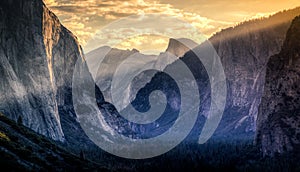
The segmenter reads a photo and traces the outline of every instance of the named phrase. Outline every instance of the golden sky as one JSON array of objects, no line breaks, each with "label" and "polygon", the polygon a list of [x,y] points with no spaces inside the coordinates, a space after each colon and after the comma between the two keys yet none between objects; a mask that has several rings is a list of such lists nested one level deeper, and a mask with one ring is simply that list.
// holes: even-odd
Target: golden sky
[{"label": "golden sky", "polygon": [[[107,25],[122,18],[134,15],[141,15],[151,13],[173,16],[190,24],[196,28],[207,37],[223,28],[233,26],[242,21],[263,16],[267,16],[281,10],[294,8],[300,5],[300,0],[152,0],[66,0],[44,0],[47,6],[58,16],[62,23],[78,37],[81,44],[86,52],[92,50],[88,43],[95,35],[100,30]],[[114,44],[114,47],[129,49],[135,48],[144,51],[151,49],[155,49],[159,51],[163,51],[167,48],[168,39],[165,35],[159,36],[159,31],[157,36],[150,35],[138,35]],[[124,31],[128,32],[128,29],[120,29],[116,28],[109,31],[104,37],[111,40],[116,39],[121,39]],[[186,33],[186,27],[179,27],[175,31],[177,37],[184,37],[192,39],[194,35]],[[173,23],[166,23],[163,28]],[[199,43],[200,39],[193,40]],[[167,22],[173,22],[170,20]]]}]

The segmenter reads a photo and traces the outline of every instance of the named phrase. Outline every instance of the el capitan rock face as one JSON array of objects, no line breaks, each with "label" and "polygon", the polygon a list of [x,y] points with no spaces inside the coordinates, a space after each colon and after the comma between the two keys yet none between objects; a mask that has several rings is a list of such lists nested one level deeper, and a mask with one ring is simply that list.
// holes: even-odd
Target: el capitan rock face
[{"label": "el capitan rock face", "polygon": [[271,57],[268,63],[266,77],[266,81],[264,93],[259,110],[257,125],[257,131],[256,142],[261,149],[264,155],[273,155],[276,153],[283,153],[289,151],[297,151],[297,147],[300,143],[300,88],[299,90],[300,82],[300,17],[296,17],[287,33],[286,39],[281,51],[279,54]]},{"label": "el capitan rock face", "polygon": [[55,140],[65,141],[61,123],[58,107],[70,104],[71,100],[69,96],[68,88],[71,88],[74,65],[78,59],[83,57],[80,47],[75,37],[65,27],[61,25],[57,17],[50,11],[45,6],[41,0],[11,0],[9,1],[0,1],[0,12],[1,16],[0,23],[0,99],[0,111],[15,120],[21,115],[24,125],[34,130]]}]

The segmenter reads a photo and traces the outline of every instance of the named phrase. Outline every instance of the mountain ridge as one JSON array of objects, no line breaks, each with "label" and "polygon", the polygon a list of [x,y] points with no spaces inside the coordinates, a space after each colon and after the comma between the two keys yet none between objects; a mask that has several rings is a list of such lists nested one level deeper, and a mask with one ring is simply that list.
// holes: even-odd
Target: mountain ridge
[{"label": "mountain ridge", "polygon": [[[235,130],[239,123],[239,121],[243,120],[239,128],[244,131],[253,133],[256,129],[256,120],[258,112],[258,107],[260,103],[263,92],[265,79],[266,67],[270,56],[279,53],[284,42],[286,34],[290,26],[293,19],[300,14],[300,7],[285,11],[279,12],[267,18],[252,20],[244,22],[235,27],[229,28],[222,32],[217,33],[209,39],[220,57],[224,68],[228,86],[228,94],[227,103],[224,116],[222,120],[225,122],[223,126],[222,121],[218,129],[220,129],[232,125],[232,127],[222,133],[224,133]],[[237,121],[233,123],[229,121]],[[248,117],[245,120],[244,117]]]},{"label": "mountain ridge", "polygon": [[[111,82],[117,69],[122,69],[133,68],[137,66],[142,65],[148,68],[162,70],[168,65],[185,53],[193,48],[197,45],[194,41],[187,39],[178,39],[170,38],[168,49],[164,52],[162,52],[158,55],[147,55],[140,53],[137,49],[127,50],[123,50],[106,46],[101,47],[94,50],[90,52],[86,55],[88,67],[94,79],[101,91],[102,91],[106,101],[112,102],[110,90]],[[133,80],[133,82],[126,91],[126,95],[128,100],[119,105],[123,108],[131,102],[134,98],[137,93],[137,91],[148,83],[157,71],[147,71],[138,74]],[[129,59],[138,59],[125,62],[128,66],[119,66]],[[102,60],[101,65],[100,62],[101,58]]]},{"label": "mountain ridge", "polygon": [[1,157],[0,162],[1,167],[11,171],[49,171],[47,170],[56,171],[62,171],[95,170],[107,171],[107,169],[101,168],[101,165],[92,162],[88,160],[83,159],[84,157],[80,158],[79,153],[77,156],[64,149],[59,143],[55,142],[44,136],[38,134],[32,130],[26,127],[24,127],[20,121],[17,123],[7,118],[2,114],[0,112],[0,144],[1,142],[0,153]]}]

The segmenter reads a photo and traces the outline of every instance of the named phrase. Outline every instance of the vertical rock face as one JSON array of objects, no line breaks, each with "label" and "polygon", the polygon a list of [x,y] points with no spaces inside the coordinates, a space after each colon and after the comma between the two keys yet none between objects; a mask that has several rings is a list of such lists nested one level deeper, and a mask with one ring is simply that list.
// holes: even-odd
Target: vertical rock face
[{"label": "vertical rock face", "polygon": [[0,111],[12,119],[16,120],[21,115],[24,124],[34,130],[55,140],[64,141],[64,136],[60,122],[60,117],[58,111],[59,106],[66,104],[66,88],[71,87],[72,71],[77,59],[82,57],[81,50],[74,36],[66,29],[62,26],[56,16],[46,8],[41,0],[11,0],[0,2],[0,94]]},{"label": "vertical rock face", "polygon": [[266,81],[264,93],[261,104],[259,107],[259,111],[257,125],[257,132],[256,141],[263,151],[264,155],[274,155],[274,153],[281,153],[295,150],[300,144],[300,93],[299,89],[300,85],[300,17],[296,17],[287,33],[286,39],[281,51],[278,55],[272,56],[269,61],[267,66]]},{"label": "vertical rock face", "polygon": [[51,85],[55,93],[58,106],[68,105],[71,101],[67,95],[69,94],[68,90],[72,87],[72,79],[74,67],[78,59],[84,57],[80,46],[78,42],[76,37],[68,30],[60,24],[60,22],[56,16],[43,5],[43,41],[45,46],[46,52]]},{"label": "vertical rock face", "polygon": [[223,134],[235,130],[239,132],[251,132],[255,131],[256,121],[258,111],[258,107],[261,100],[265,79],[265,73],[266,65],[270,56],[279,53],[284,40],[286,32],[289,28],[290,24],[294,17],[300,14],[300,7],[292,10],[281,12],[272,16],[267,19],[260,19],[243,23],[238,26],[224,30],[210,38],[210,39],[222,61],[225,72],[227,78],[228,90],[227,104],[223,120],[219,127]]}]

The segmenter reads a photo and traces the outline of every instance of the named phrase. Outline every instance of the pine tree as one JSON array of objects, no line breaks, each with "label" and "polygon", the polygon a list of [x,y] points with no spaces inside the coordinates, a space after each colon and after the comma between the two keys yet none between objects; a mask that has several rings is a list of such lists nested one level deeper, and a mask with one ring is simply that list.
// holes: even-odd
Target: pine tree
[{"label": "pine tree", "polygon": [[85,160],[85,156],[83,151],[81,149],[80,154],[80,158],[81,160]]},{"label": "pine tree", "polygon": [[23,125],[23,121],[21,116],[19,116],[17,120],[17,124],[19,125]]}]

